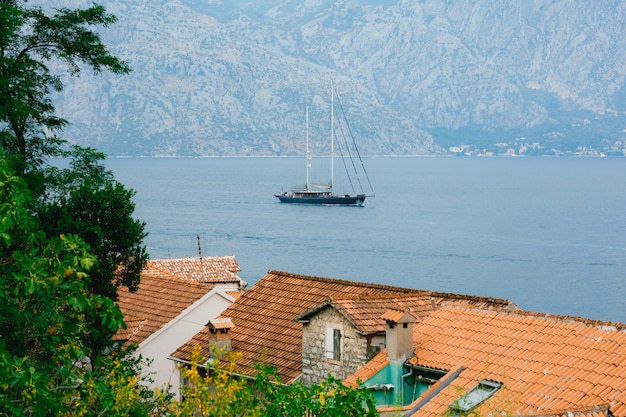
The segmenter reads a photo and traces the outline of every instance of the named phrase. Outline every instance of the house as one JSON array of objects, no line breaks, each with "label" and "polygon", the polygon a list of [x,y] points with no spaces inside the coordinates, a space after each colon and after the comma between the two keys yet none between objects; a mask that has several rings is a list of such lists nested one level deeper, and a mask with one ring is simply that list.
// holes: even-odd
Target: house
[{"label": "house", "polygon": [[[256,362],[275,367],[283,382],[290,383],[299,380],[309,384],[325,379],[327,370],[342,380],[368,362],[384,345],[384,327],[377,324],[375,330],[368,326],[372,320],[376,321],[378,312],[357,320],[367,334],[363,340],[355,341],[356,346],[352,347],[349,337],[342,337],[345,354],[341,356],[342,360],[351,360],[351,367],[339,367],[335,362],[326,368],[306,362],[312,350],[322,357],[324,343],[319,340],[305,341],[303,337],[303,325],[295,319],[305,314],[324,309],[320,305],[340,305],[357,310],[361,309],[377,296],[387,300],[378,306],[380,314],[405,297],[408,304],[417,308],[424,314],[440,299],[455,300],[459,303],[475,303],[504,305],[508,308],[518,308],[508,301],[430,292],[391,286],[300,275],[277,271],[270,271],[219,316],[230,319],[233,326],[228,332],[231,348],[243,356],[238,363],[238,372],[248,375],[254,374]],[[199,346],[201,355],[208,358],[211,354],[209,346],[216,341],[209,328],[205,327],[190,340],[172,353],[171,359],[179,363],[189,363],[194,347]],[[350,301],[350,297],[357,297],[357,301]],[[349,329],[349,322],[344,328]]]},{"label": "house", "polygon": [[322,382],[328,374],[343,380],[363,367],[381,350],[386,349],[389,357],[401,364],[413,355],[412,334],[414,323],[429,315],[443,303],[453,303],[459,305],[473,305],[483,309],[492,309],[519,310],[516,305],[507,300],[422,291],[416,293],[387,296],[369,295],[361,296],[333,297],[296,317],[296,321],[303,324],[303,368],[302,382],[310,385]]},{"label": "house", "polygon": [[[254,365],[261,362],[274,367],[284,383],[290,383],[301,378],[302,372],[302,325],[295,320],[297,316],[319,304],[331,296],[366,295],[397,295],[414,293],[415,290],[382,285],[362,283],[299,275],[276,271],[270,271],[245,292],[221,314],[220,318],[229,318],[235,326],[228,332],[232,349],[242,354],[242,358],[238,364],[238,371],[244,374],[252,375],[255,371]],[[180,363],[189,363],[194,346],[201,346],[201,356],[209,358],[212,338],[210,329],[205,327],[186,343],[176,349],[172,349],[171,360]]]},{"label": "house", "polygon": [[[479,308],[475,306],[443,304],[430,314],[415,321],[412,325],[412,352],[398,365],[388,351],[391,344],[375,358],[344,382],[354,385],[359,382],[373,390],[381,411],[419,417],[451,416],[472,414],[479,415],[564,416],[584,415],[603,416],[626,416],[626,326],[622,324],[592,321],[587,319],[547,315],[516,310]],[[394,322],[388,313],[380,318],[386,323],[388,332],[403,321]]]},{"label": "house", "polygon": [[244,355],[239,368],[245,374],[253,373],[252,365],[257,361],[275,366],[284,384],[299,380],[307,384],[317,383],[330,373],[351,385],[361,384],[371,390],[382,414],[424,417],[475,415],[499,415],[583,417],[626,417],[626,324],[526,312],[507,300],[440,293],[306,276],[271,271],[222,313],[212,330],[207,326],[172,354],[172,359],[185,364],[193,347],[199,345],[208,357],[208,347],[219,327],[225,328],[221,340]]},{"label": "house", "polygon": [[153,361],[146,371],[150,373],[153,380],[152,388],[161,388],[171,386],[172,392],[178,393],[180,379],[177,368],[168,358],[169,354],[205,326],[209,320],[215,318],[234,301],[245,287],[246,283],[236,274],[240,269],[233,255],[218,257],[161,259],[149,261],[141,276],[139,288],[136,292],[130,292],[126,289],[120,291],[118,303],[128,328],[119,330],[114,339],[125,346],[137,345],[136,354]]}]

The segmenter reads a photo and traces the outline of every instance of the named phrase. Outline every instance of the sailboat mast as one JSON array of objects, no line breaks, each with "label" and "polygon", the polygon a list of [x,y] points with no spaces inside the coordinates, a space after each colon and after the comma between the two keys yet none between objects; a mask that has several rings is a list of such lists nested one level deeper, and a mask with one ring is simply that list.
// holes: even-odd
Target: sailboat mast
[{"label": "sailboat mast", "polygon": [[308,103],[305,107],[305,142],[306,152],[305,156],[306,168],[306,179],[305,188],[307,192],[309,189],[309,170],[310,166],[309,143],[309,128],[308,107]]},{"label": "sailboat mast", "polygon": [[331,124],[330,122],[331,130],[331,150],[330,161],[331,169],[330,188],[331,194],[333,194],[334,180],[334,85],[331,80],[331,107],[330,105],[331,113]]}]

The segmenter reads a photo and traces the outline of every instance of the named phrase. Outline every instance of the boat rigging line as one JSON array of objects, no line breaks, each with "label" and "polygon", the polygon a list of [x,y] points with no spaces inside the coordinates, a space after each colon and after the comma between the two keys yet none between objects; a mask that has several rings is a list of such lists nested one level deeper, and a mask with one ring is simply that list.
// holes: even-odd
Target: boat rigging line
[{"label": "boat rigging line", "polygon": [[[339,109],[341,113],[344,122],[355,151],[357,155],[371,191],[374,196],[374,190],[370,179],[361,156],[355,139],[347,119],[339,94],[335,90],[335,96],[337,100]],[[347,140],[343,131],[342,125],[340,123],[339,127],[341,131],[343,139],[346,144],[346,149],[354,170],[359,185],[363,190],[360,180],[354,161],[350,152],[350,148],[347,144]],[[341,152],[341,148],[339,148],[340,154]],[[346,163],[344,159],[344,167]]]}]

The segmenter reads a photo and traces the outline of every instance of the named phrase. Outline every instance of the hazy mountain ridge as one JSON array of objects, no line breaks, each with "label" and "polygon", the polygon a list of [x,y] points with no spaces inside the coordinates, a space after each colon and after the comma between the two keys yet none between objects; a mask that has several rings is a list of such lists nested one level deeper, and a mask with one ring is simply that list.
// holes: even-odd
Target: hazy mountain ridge
[{"label": "hazy mountain ridge", "polygon": [[[574,124],[593,124],[598,116],[608,123],[601,132],[606,141],[624,140],[626,102],[624,82],[626,71],[626,3],[620,0],[594,3],[583,1],[536,1],[510,5],[507,1],[339,1],[330,0],[231,2],[191,0],[153,1],[109,0],[102,2],[120,21],[102,35],[115,54],[127,60],[135,71],[129,76],[119,77],[85,74],[70,82],[58,101],[58,112],[73,123],[65,135],[77,143],[93,145],[112,155],[247,155],[302,154],[304,103],[310,106],[313,151],[325,144],[328,130],[328,80],[333,79],[363,154],[430,154],[443,152],[427,131],[435,132],[435,139],[446,146],[455,132],[509,132],[531,142],[564,137]],[[52,0],[51,5],[88,6],[83,0]]]}]

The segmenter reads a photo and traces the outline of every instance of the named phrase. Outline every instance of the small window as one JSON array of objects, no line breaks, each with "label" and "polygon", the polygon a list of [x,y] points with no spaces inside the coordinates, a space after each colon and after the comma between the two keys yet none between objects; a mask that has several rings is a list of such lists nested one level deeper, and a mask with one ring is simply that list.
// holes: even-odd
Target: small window
[{"label": "small window", "polygon": [[461,412],[465,412],[470,410],[487,400],[490,397],[501,387],[501,384],[496,382],[484,380],[478,383],[472,390],[462,396],[450,406],[453,411]]},{"label": "small window", "polygon": [[408,323],[403,323],[403,328],[406,329],[408,328]]},{"label": "small window", "polygon": [[339,360],[341,359],[341,330],[329,327],[326,330],[326,359]]}]

